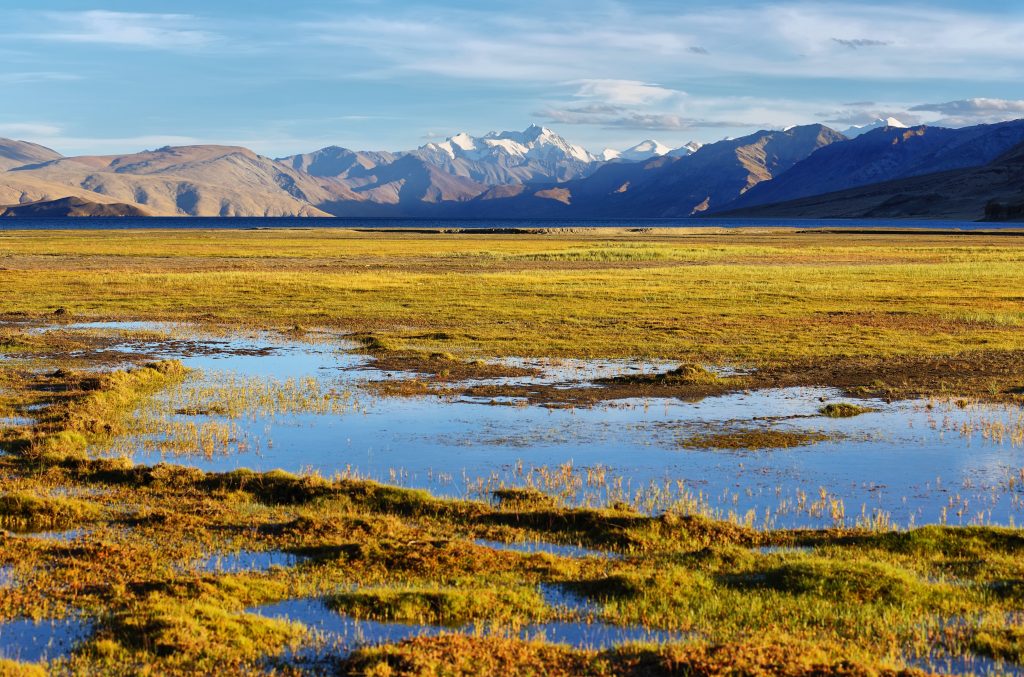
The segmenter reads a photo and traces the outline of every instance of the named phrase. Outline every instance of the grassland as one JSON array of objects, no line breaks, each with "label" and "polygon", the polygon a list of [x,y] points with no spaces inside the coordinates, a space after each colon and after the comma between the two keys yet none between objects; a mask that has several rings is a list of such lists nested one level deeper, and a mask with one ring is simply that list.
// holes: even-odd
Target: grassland
[{"label": "grassland", "polygon": [[[444,500],[419,492],[352,479],[251,472],[209,473],[174,465],[138,466],[123,458],[94,458],[84,451],[124,431],[137,404],[187,375],[169,361],[101,374],[73,368],[104,366],[103,340],[7,329],[0,336],[0,416],[35,415],[35,423],[0,427],[0,563],[16,584],[0,587],[0,619],[86,616],[94,629],[71,657],[40,667],[0,660],[0,674],[163,674],[297,672],[299,667],[272,658],[307,641],[302,626],[247,613],[246,609],[287,599],[320,597],[330,608],[356,617],[460,627],[466,623],[491,624],[494,634],[446,635],[326,657],[319,667],[335,674],[912,675],[914,658],[929,655],[1020,661],[1024,656],[1019,607],[1024,596],[1024,538],[1019,529],[984,527],[867,528],[794,531],[764,530],[672,509],[652,517],[623,504],[576,510],[535,491],[501,491],[490,501]],[[609,395],[706,393],[776,384],[821,382],[891,394],[926,392],[1016,398],[1024,386],[1024,238],[984,235],[834,235],[790,232],[558,233],[525,235],[371,234],[348,231],[0,232],[0,289],[7,320],[164,319],[292,331],[325,326],[352,333],[390,369],[414,362],[436,382],[495,370],[470,358],[496,355],[647,356],[677,360],[685,366],[663,377],[609,380]],[[517,636],[515,628],[555,620],[637,625],[679,633],[685,640],[665,645],[641,644],[605,651],[575,650]],[[211,553],[286,551],[302,558],[298,565],[245,573],[213,573],[196,563]],[[477,539],[583,545],[618,555],[605,558],[509,552],[479,544]],[[587,611],[557,606],[542,598],[541,584],[585,601]],[[16,532],[84,528],[86,535],[66,543]],[[758,369],[722,378],[696,365],[717,363]],[[330,412],[334,405],[300,391],[288,401]],[[87,356],[59,365],[47,356],[57,350]],[[583,392],[558,395],[585,403]],[[256,389],[256,407],[271,396]]]},{"label": "grassland", "polygon": [[486,355],[532,355],[657,356],[675,359],[786,361],[798,358],[950,355],[982,350],[1023,349],[1024,238],[980,235],[844,235],[792,232],[589,232],[522,235],[410,233],[392,234],[313,230],[305,231],[0,232],[0,288],[8,315],[40,315],[64,308],[74,317],[185,319],[259,326],[332,326],[398,340],[430,340]]},{"label": "grassland", "polygon": [[[86,615],[94,630],[71,657],[45,666],[57,674],[250,674],[270,669],[289,675],[301,667],[271,659],[305,640],[302,626],[247,613],[245,609],[290,598],[321,597],[330,608],[357,618],[458,627],[471,622],[490,625],[493,633],[425,638],[333,657],[328,648],[317,667],[336,674],[470,674],[506,672],[554,674],[783,674],[787,675],[918,674],[904,665],[917,655],[985,656],[1018,661],[1023,651],[1016,623],[1024,571],[1019,529],[930,527],[909,531],[872,530],[764,531],[672,510],[650,517],[625,505],[573,510],[536,491],[499,491],[492,502],[441,500],[421,492],[350,479],[241,471],[214,474],[172,465],[136,466],[123,459],[93,459],[81,454],[81,441],[98,441],[120,430],[137,401],[184,376],[175,363],[157,363],[101,376],[65,371],[18,385],[5,404],[14,409],[48,399],[47,415],[34,425],[5,429],[0,467],[0,513],[8,530],[84,528],[86,534],[68,542],[3,533],[0,566],[9,567],[17,585],[0,590],[0,618]],[[570,649],[516,636],[516,627],[553,620],[631,625],[674,631],[684,640],[669,644],[641,644],[602,652]],[[303,558],[298,565],[245,573],[216,573],[197,565],[209,553],[287,551]],[[576,543],[619,555],[611,558],[508,552],[475,541]],[[587,603],[583,611],[543,600],[539,585],[553,586]]]}]

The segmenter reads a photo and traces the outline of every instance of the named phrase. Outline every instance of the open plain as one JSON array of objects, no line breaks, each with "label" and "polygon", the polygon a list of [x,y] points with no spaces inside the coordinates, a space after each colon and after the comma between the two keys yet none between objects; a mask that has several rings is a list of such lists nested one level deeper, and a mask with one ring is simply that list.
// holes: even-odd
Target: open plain
[{"label": "open plain", "polygon": [[856,232],[780,229],[381,231],[336,229],[154,230],[0,231],[0,674],[193,674],[635,674],[1018,674],[1023,670],[1024,510],[1024,238],[1017,232]]}]

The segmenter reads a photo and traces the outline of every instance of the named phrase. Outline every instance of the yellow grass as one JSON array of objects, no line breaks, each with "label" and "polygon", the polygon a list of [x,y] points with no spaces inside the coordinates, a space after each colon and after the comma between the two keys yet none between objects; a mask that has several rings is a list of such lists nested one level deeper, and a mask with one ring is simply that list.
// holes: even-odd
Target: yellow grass
[{"label": "yellow grass", "polygon": [[[330,326],[409,342],[495,355],[659,356],[668,358],[758,362],[832,356],[943,355],[978,349],[1017,350],[1024,348],[1024,238],[986,235],[881,235],[802,233],[786,230],[732,231],[588,231],[518,235],[415,233],[372,233],[334,230],[0,232],[0,290],[9,313],[46,314],[63,307],[75,318],[182,319],[266,327]],[[423,337],[441,332],[448,338]]]}]

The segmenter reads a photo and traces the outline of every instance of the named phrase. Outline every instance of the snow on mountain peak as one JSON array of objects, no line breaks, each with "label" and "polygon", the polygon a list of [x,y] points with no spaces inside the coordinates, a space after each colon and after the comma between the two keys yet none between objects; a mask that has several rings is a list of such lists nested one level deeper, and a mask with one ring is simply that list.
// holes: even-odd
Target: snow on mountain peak
[{"label": "snow on mountain peak", "polygon": [[623,151],[619,151],[612,149],[605,149],[600,156],[603,160],[607,161],[615,159],[619,159],[630,162],[637,162],[664,155],[670,152],[671,148],[653,139],[647,139]]},{"label": "snow on mountain peak", "polygon": [[466,132],[461,132],[448,139],[448,142],[464,150],[474,150],[476,147],[475,139]]},{"label": "snow on mountain peak", "polygon": [[880,118],[868,124],[862,125],[855,125],[844,131],[842,133],[849,138],[854,138],[875,129],[890,127],[894,128],[903,129],[908,128],[908,125],[891,116],[886,118]]},{"label": "snow on mountain peak", "polygon": [[695,141],[691,141],[678,148],[669,151],[668,155],[671,157],[685,157],[694,153],[700,149],[703,145],[702,143]]},{"label": "snow on mountain peak", "polygon": [[535,159],[546,162],[557,162],[566,161],[584,163],[591,163],[600,160],[580,146],[570,143],[553,131],[545,127],[534,124],[521,131],[491,131],[478,138],[464,132],[455,135],[440,143],[429,143],[422,147],[421,151],[431,154],[442,153],[452,160],[461,158],[474,161],[511,157],[516,164],[526,159]]}]

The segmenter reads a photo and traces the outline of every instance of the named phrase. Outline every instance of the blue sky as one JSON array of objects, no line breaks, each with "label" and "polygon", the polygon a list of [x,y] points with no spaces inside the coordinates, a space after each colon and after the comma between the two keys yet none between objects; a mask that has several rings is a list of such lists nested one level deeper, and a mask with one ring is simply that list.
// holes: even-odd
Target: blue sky
[{"label": "blue sky", "polygon": [[466,2],[263,0],[97,0],[96,4],[67,0],[5,0],[0,11],[0,83],[6,91],[0,111],[0,136],[30,139],[69,153],[125,152],[169,144],[216,142],[241,144],[275,157],[334,144],[361,149],[406,149],[464,130],[474,134],[541,123],[592,149],[627,146],[649,137],[677,147],[690,140],[710,141],[763,128],[822,121],[840,130],[887,114],[914,122],[961,125],[1024,117],[1024,3],[1016,1],[887,3],[839,2],[572,1]]}]

